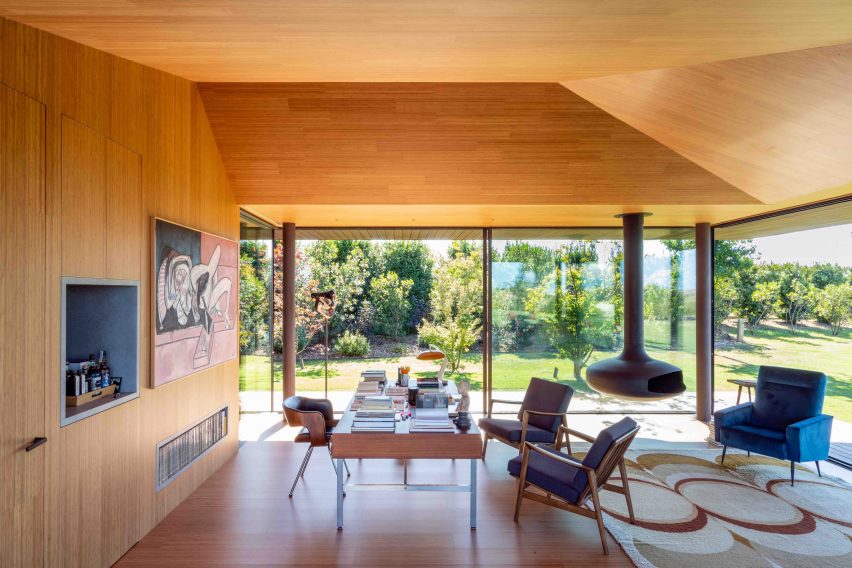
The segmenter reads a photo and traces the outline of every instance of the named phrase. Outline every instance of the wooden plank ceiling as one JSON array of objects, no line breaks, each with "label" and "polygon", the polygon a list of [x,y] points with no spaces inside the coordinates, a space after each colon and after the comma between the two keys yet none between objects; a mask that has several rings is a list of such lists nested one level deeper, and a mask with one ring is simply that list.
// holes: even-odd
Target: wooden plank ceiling
[{"label": "wooden plank ceiling", "polygon": [[382,81],[553,82],[714,61],[852,42],[852,2],[833,0],[605,0],[463,0],[360,0],[142,0],[0,0],[0,14],[73,40],[196,81],[256,81],[271,82]]},{"label": "wooden plank ceiling", "polygon": [[616,212],[654,211],[648,225],[668,226],[725,221],[852,192],[852,71],[852,3],[829,0],[717,0],[574,0],[366,1],[261,0],[74,0],[0,0],[1,15],[198,82],[236,200],[264,218],[307,226],[616,226]]},{"label": "wooden plank ceiling", "polygon": [[591,102],[761,201],[771,203],[837,188],[835,194],[849,193],[852,176],[852,48],[851,44],[690,66],[568,82],[566,86]]},{"label": "wooden plank ceiling", "polygon": [[238,202],[249,205],[559,205],[754,204],[758,201],[557,84],[504,83],[288,84],[199,84],[201,94]]}]

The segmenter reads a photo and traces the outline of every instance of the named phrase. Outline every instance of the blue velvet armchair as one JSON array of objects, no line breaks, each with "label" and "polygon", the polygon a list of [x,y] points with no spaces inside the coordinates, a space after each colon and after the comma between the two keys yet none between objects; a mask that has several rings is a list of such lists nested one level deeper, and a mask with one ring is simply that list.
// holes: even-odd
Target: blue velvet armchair
[{"label": "blue velvet armchair", "polygon": [[815,461],[819,475],[819,461],[828,457],[832,420],[831,416],[822,413],[827,380],[825,373],[769,366],[760,366],[754,402],[745,403],[715,412],[715,439],[723,445],[722,463],[728,446],[773,457],[791,462],[791,486],[794,482],[795,462]]}]

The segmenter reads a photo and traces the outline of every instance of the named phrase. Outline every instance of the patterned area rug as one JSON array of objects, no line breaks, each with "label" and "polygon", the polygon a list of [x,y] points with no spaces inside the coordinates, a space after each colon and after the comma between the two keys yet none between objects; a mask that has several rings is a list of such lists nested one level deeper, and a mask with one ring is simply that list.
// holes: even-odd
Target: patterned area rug
[{"label": "patterned area rug", "polygon": [[[803,467],[797,467],[795,487],[789,485],[789,462],[729,452],[723,467],[720,463],[720,450],[661,452],[628,451],[628,472],[636,519],[636,525],[630,525],[625,501],[621,495],[606,491],[602,495],[606,527],[639,568],[698,567],[852,567],[852,487],[837,479],[822,477]],[[611,481],[616,484],[617,471]]]}]

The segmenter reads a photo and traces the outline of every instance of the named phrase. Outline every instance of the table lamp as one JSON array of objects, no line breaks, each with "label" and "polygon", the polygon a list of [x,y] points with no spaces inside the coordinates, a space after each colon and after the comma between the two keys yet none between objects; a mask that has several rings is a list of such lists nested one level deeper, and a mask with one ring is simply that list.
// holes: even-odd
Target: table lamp
[{"label": "table lamp", "polygon": [[439,382],[439,387],[442,382],[447,365],[447,361],[445,353],[433,345],[429,345],[429,350],[421,352],[416,356],[416,359],[426,361],[436,361],[441,360],[441,365],[437,374],[437,379]]}]

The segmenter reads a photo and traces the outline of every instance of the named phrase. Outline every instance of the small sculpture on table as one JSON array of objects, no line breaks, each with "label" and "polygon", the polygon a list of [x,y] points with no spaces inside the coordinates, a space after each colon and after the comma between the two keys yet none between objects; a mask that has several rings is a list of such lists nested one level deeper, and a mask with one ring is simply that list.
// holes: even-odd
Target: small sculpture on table
[{"label": "small sculpture on table", "polygon": [[461,396],[461,399],[457,405],[455,410],[458,414],[458,417],[453,421],[460,430],[466,430],[470,428],[471,422],[469,411],[470,407],[470,398],[469,394],[470,388],[470,383],[466,380],[462,380],[458,386],[458,391]]}]

